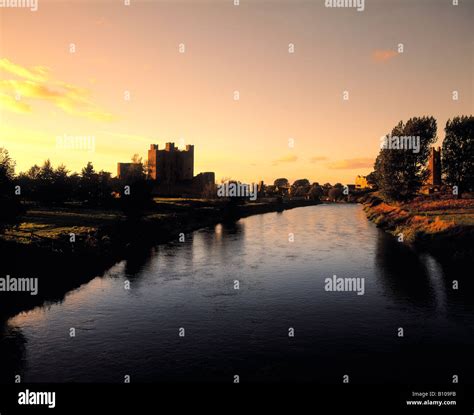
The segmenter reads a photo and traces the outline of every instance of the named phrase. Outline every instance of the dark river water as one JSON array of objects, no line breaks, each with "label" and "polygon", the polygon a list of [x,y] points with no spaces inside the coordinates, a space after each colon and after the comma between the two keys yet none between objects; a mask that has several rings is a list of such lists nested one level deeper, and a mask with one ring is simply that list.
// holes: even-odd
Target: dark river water
[{"label": "dark river water", "polygon": [[[186,241],[162,245],[116,264],[104,274],[65,294],[62,301],[49,303],[9,318],[0,331],[0,372],[4,367],[2,381],[12,381],[14,374],[21,374],[24,382],[122,382],[127,374],[133,382],[172,381],[232,382],[236,374],[242,382],[309,381],[323,383],[341,383],[345,374],[355,383],[416,382],[449,383],[454,375],[465,381],[473,381],[474,319],[472,271],[441,263],[429,255],[416,253],[369,223],[360,205],[321,205],[249,217],[234,223],[197,231],[186,236]],[[345,278],[365,278],[365,293],[325,291],[325,279],[334,276]],[[459,290],[452,289],[453,280],[459,281]],[[76,337],[70,337],[70,328],[76,328]],[[294,337],[289,336],[289,328],[294,329]],[[125,289],[126,280],[130,282],[130,290]],[[397,335],[403,327],[403,338]]]}]

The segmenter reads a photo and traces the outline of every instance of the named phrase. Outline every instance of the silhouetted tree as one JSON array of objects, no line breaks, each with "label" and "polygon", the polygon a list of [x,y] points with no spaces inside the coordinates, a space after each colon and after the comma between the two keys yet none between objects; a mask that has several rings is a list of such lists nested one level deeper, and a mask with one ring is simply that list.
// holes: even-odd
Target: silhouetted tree
[{"label": "silhouetted tree", "polygon": [[3,148],[0,148],[0,226],[0,231],[6,223],[11,223],[15,222],[18,216],[22,211],[22,207],[18,196],[15,192],[14,175],[15,167],[15,163],[11,158],[7,150]]},{"label": "silhouetted tree", "polygon": [[442,148],[442,162],[444,177],[447,184],[454,186],[458,186],[458,192],[470,191],[474,191],[474,116],[463,116],[461,117],[456,117],[447,121],[445,129],[445,137]]},{"label": "silhouetted tree", "polygon": [[377,180],[375,171],[372,172],[366,176],[367,183],[371,186],[375,188],[377,187]]},{"label": "silhouetted tree", "polygon": [[121,199],[121,205],[124,212],[129,218],[136,218],[140,217],[145,209],[150,208],[153,204],[153,199],[152,195],[153,183],[149,180],[146,179],[146,166],[138,155],[134,154],[132,158],[133,167],[129,170],[128,174],[120,178],[119,182]]},{"label": "silhouetted tree", "polygon": [[65,176],[67,177],[67,171],[62,165],[58,171],[55,171],[49,159],[48,158],[38,170],[34,169],[32,172],[36,177],[30,179],[34,182],[34,186],[28,186],[29,194],[35,199],[42,203],[47,205],[64,202],[64,195],[60,186],[64,184]]},{"label": "silhouetted tree", "polygon": [[299,179],[294,182],[290,188],[291,196],[298,197],[302,197],[307,195],[310,189],[310,183],[308,179]]},{"label": "silhouetted tree", "polygon": [[391,137],[420,137],[420,145],[419,152],[416,152],[411,149],[398,149],[382,148],[377,158],[374,166],[376,181],[379,188],[383,196],[389,200],[409,200],[419,191],[426,179],[428,174],[426,166],[431,145],[436,141],[436,135],[437,127],[436,120],[432,117],[423,117],[419,118],[415,117],[408,120],[406,124],[401,121],[392,129]]},{"label": "silhouetted tree", "polygon": [[329,183],[325,183],[322,187],[323,191],[323,194],[326,198],[328,195],[329,191],[332,187],[333,186]]},{"label": "silhouetted tree", "polygon": [[318,184],[320,183],[313,183],[310,188],[308,193],[308,197],[312,200],[320,200],[320,199],[323,195],[323,188]]},{"label": "silhouetted tree", "polygon": [[279,178],[274,181],[274,185],[277,187],[289,187],[289,183],[288,179],[284,178]]},{"label": "silhouetted tree", "polygon": [[93,162],[88,162],[86,166],[82,169],[79,181],[79,196],[82,201],[89,205],[96,205],[98,201],[99,197],[99,176],[96,172],[92,163]]},{"label": "silhouetted tree", "polygon": [[342,199],[344,195],[343,194],[343,188],[341,187],[335,186],[328,191],[328,196],[330,200],[334,202],[338,201]]},{"label": "silhouetted tree", "polygon": [[290,187],[289,182],[286,178],[279,178],[274,181],[274,184],[275,188],[277,194],[281,196],[282,196],[287,194]]},{"label": "silhouetted tree", "polygon": [[79,178],[80,200],[91,206],[100,206],[109,205],[113,199],[112,195],[113,185],[111,175],[111,173],[102,170],[98,173],[96,172],[92,163],[88,162],[86,166],[82,170]]}]

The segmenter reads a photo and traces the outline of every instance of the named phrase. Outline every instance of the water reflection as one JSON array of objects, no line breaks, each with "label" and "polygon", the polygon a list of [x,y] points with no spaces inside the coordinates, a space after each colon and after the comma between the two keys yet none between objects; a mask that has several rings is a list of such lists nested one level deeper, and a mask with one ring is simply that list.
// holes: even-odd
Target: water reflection
[{"label": "water reflection", "polygon": [[401,303],[408,303],[412,306],[417,307],[432,307],[435,299],[433,294],[428,271],[422,257],[411,248],[399,242],[394,238],[384,233],[380,232],[377,239],[377,244],[375,261],[378,272],[380,284],[383,286],[387,295]]},{"label": "water reflection", "polygon": [[[82,277],[90,281],[81,287],[64,285],[60,297],[48,297],[49,304],[9,319],[0,333],[0,364],[3,380],[22,372],[27,381],[47,381],[120,382],[124,373],[130,373],[135,381],[226,381],[236,372],[250,381],[275,381],[284,380],[340,383],[340,374],[350,371],[359,382],[384,381],[402,381],[409,375],[412,381],[440,382],[453,371],[462,372],[472,369],[468,348],[459,347],[459,343],[472,344],[474,340],[473,291],[452,292],[452,279],[468,285],[471,281],[461,275],[458,266],[438,261],[426,254],[417,253],[379,230],[367,220],[360,206],[326,205],[250,217],[235,223],[226,223],[185,235],[184,242],[176,241],[150,249],[128,252],[127,257],[101,276],[91,279],[92,271]],[[353,293],[329,293],[324,291],[324,279],[333,276],[366,278],[366,295],[358,296]],[[401,341],[396,335],[397,327],[404,327],[407,336]],[[67,335],[70,327],[76,327],[79,335],[73,340]],[[180,327],[186,328],[186,338],[180,338],[177,334]],[[289,326],[296,330],[295,338],[288,338]],[[124,281],[130,281],[131,290],[124,290]],[[239,281],[240,289],[234,290],[235,281]]]}]

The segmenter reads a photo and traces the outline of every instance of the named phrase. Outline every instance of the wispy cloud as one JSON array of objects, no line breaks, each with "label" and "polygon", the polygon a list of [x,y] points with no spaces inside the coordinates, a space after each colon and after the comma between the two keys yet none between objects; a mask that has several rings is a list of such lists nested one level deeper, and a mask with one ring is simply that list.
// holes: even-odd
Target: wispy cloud
[{"label": "wispy cloud", "polygon": [[388,61],[398,55],[397,51],[391,50],[385,50],[377,49],[379,50],[374,50],[372,54],[372,59],[376,62],[383,63]]},{"label": "wispy cloud", "polygon": [[312,163],[316,163],[320,161],[324,161],[328,159],[327,157],[323,156],[314,156],[310,158],[310,162]]},{"label": "wispy cloud", "polygon": [[5,58],[1,58],[0,61],[0,70],[4,71],[22,78],[32,81],[38,82],[42,82],[46,81],[49,70],[47,67],[41,66],[36,66],[29,69],[16,64],[12,62]]},{"label": "wispy cloud", "polygon": [[298,159],[299,158],[295,155],[291,154],[291,155],[284,156],[278,159],[274,160],[272,164],[275,165],[277,165],[283,163],[289,163],[296,162]]},{"label": "wispy cloud", "polygon": [[104,111],[91,100],[90,91],[62,81],[51,79],[48,67],[38,66],[30,68],[22,67],[4,58],[0,60],[0,70],[21,79],[5,79],[0,81],[0,107],[10,111],[23,113],[32,112],[30,100],[36,100],[50,102],[58,108],[71,115],[83,117],[103,121],[110,121],[114,119],[113,115]]},{"label": "wispy cloud", "polygon": [[0,92],[0,107],[15,113],[27,113],[31,112],[31,107],[25,103],[17,100],[11,96],[8,95]]},{"label": "wispy cloud", "polygon": [[348,169],[348,170],[352,169],[369,168],[373,167],[374,163],[374,158],[354,158],[352,159],[348,159],[332,162],[333,163],[328,163],[327,167],[330,169]]}]

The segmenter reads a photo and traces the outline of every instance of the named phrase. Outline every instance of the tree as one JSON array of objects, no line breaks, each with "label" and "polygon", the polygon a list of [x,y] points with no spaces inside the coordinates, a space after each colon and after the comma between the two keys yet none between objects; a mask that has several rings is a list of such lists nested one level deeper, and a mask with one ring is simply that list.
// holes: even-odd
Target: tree
[{"label": "tree", "polygon": [[447,121],[445,129],[445,137],[442,148],[442,168],[446,184],[457,186],[459,194],[464,191],[474,191],[474,116],[463,116],[461,117],[456,117]]},{"label": "tree", "polygon": [[10,223],[16,221],[18,215],[23,211],[18,197],[19,196],[15,195],[14,188],[15,163],[11,158],[7,150],[3,148],[0,148],[0,207],[1,205],[0,214],[0,223]]},{"label": "tree", "polygon": [[53,181],[52,185],[57,196],[56,198],[56,202],[64,202],[70,199],[71,196],[74,189],[71,185],[69,178],[69,171],[64,164],[60,164],[53,172]]},{"label": "tree", "polygon": [[401,201],[411,199],[420,189],[426,180],[428,173],[426,166],[429,155],[430,147],[436,140],[437,125],[434,117],[410,118],[405,125],[402,120],[394,127],[391,133],[391,137],[400,137],[404,138],[409,137],[414,140],[419,140],[419,146],[418,151],[408,148],[403,149],[387,148],[382,148],[375,162],[374,168],[377,185],[383,196],[389,200],[396,200]]},{"label": "tree", "polygon": [[285,178],[279,178],[274,181],[275,191],[276,194],[281,197],[289,195],[288,194],[288,192],[290,188],[289,181]]},{"label": "tree", "polygon": [[137,154],[132,155],[132,164],[129,170],[125,176],[120,178],[119,182],[121,198],[121,205],[124,212],[129,219],[137,219],[142,215],[144,210],[153,206],[153,185],[152,181],[146,179],[147,171],[147,166],[142,162],[142,158]]},{"label": "tree", "polygon": [[366,176],[367,184],[373,187],[377,187],[377,179],[376,172],[374,171],[372,172]]},{"label": "tree", "polygon": [[34,198],[39,201],[47,205],[52,204],[59,200],[63,195],[57,192],[54,187],[55,179],[55,172],[50,160],[45,160],[43,164],[36,173],[36,178],[32,180],[34,180],[35,184],[34,189],[35,193]]},{"label": "tree", "polygon": [[[111,173],[102,170],[98,173],[96,172],[92,163],[88,162],[86,166],[82,170],[80,177],[78,179],[80,192],[79,195],[80,200],[91,206],[99,206],[106,205],[112,202],[112,184]],[[73,175],[72,179],[77,180]]]},{"label": "tree", "polygon": [[322,187],[323,191],[323,195],[327,197],[330,189],[332,188],[332,185],[329,182],[325,183]]},{"label": "tree", "polygon": [[320,183],[313,183],[310,188],[308,193],[308,197],[312,200],[320,200],[320,199],[323,195],[323,188],[318,184]]},{"label": "tree", "polygon": [[61,164],[55,170],[49,160],[46,160],[41,167],[35,165],[25,172],[19,174],[16,180],[21,187],[22,193],[27,199],[47,204],[60,204],[72,199],[79,189],[77,178],[77,174],[69,175],[69,171],[65,165]]},{"label": "tree", "polygon": [[81,174],[79,181],[79,196],[80,200],[90,205],[96,205],[99,198],[99,176],[96,172],[92,163],[93,162],[88,162],[86,166],[82,169]]},{"label": "tree", "polygon": [[146,178],[148,169],[147,164],[142,161],[142,156],[141,158],[138,154],[134,154],[131,159],[132,161],[132,165],[130,170],[128,173],[128,180],[132,182],[144,180]]},{"label": "tree", "polygon": [[54,169],[49,159],[47,159],[43,164],[40,169],[39,173],[39,177],[40,179],[48,182],[52,182],[53,181],[54,173]]},{"label": "tree", "polygon": [[89,181],[95,180],[97,175],[94,168],[93,164],[89,161],[86,166],[82,169],[81,174],[81,176],[84,180]]},{"label": "tree", "polygon": [[307,195],[310,189],[310,183],[308,179],[299,179],[294,182],[290,188],[291,196],[298,197],[302,197]]},{"label": "tree", "polygon": [[26,176],[29,178],[33,180],[39,179],[40,175],[41,168],[36,164],[33,166],[27,171]]},{"label": "tree", "polygon": [[329,190],[328,193],[328,197],[331,201],[335,202],[343,198],[343,191],[342,187],[339,187],[335,186]]},{"label": "tree", "polygon": [[4,149],[5,148],[0,148],[0,187],[5,183],[10,183],[13,181],[15,168],[15,162],[11,158],[9,154],[8,150]]},{"label": "tree", "polygon": [[98,200],[97,198],[98,203],[102,205],[111,203],[113,199],[112,194],[112,182],[111,173],[101,170],[98,174],[98,190],[97,194]]},{"label": "tree", "polygon": [[279,178],[274,181],[274,186],[281,188],[287,188],[289,187],[289,183],[288,179],[284,178]]}]

